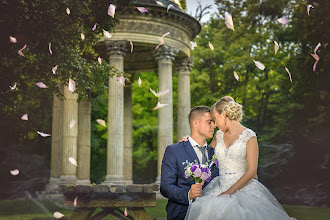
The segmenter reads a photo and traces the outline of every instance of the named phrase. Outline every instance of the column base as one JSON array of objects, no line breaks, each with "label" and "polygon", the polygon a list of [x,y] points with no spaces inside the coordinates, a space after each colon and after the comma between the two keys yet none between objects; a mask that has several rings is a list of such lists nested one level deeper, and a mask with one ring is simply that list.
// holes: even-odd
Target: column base
[{"label": "column base", "polygon": [[77,184],[80,185],[90,185],[91,183],[89,179],[77,179]]},{"label": "column base", "polygon": [[43,191],[39,191],[36,193],[38,198],[41,199],[61,199],[63,195],[58,191],[58,186],[61,184],[60,179],[61,178],[56,178],[52,177],[49,179],[49,183],[46,185],[46,189]]},{"label": "column base", "polygon": [[156,184],[160,184],[161,180],[161,176],[157,176],[155,183]]},{"label": "column base", "polygon": [[62,175],[60,178],[60,184],[73,184],[77,182],[77,179],[75,175]]},{"label": "column base", "polygon": [[130,185],[133,184],[133,181],[131,180],[124,179],[126,185]]},{"label": "column base", "polygon": [[107,174],[106,179],[102,184],[107,185],[125,185],[126,183],[126,181],[122,178],[124,177],[120,177],[112,175],[108,175]]},{"label": "column base", "polygon": [[49,182],[46,186],[46,191],[57,191],[58,189],[59,184],[60,186],[60,178],[58,177],[59,178],[50,177]]}]

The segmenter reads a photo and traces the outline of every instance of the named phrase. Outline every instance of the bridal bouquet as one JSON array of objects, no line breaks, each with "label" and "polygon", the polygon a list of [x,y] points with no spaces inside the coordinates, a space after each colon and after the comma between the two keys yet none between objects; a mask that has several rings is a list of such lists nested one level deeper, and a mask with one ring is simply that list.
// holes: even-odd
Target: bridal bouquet
[{"label": "bridal bouquet", "polygon": [[184,166],[186,163],[185,172],[185,178],[187,178],[192,177],[192,178],[195,182],[196,183],[201,183],[202,181],[209,182],[211,179],[211,172],[208,166],[208,164],[198,164],[197,160],[194,161],[196,162],[189,162],[187,161],[182,163]]}]

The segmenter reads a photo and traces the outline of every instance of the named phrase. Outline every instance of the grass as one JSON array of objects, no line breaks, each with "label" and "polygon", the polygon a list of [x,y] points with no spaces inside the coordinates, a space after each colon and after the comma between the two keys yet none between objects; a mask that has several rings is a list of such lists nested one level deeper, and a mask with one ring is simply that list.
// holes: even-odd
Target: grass
[{"label": "grass", "polygon": [[[33,218],[40,217],[52,217],[54,212],[58,211],[67,216],[71,215],[73,208],[63,208],[61,201],[57,200],[46,200],[24,199],[15,199],[13,200],[0,200],[0,220],[29,220]],[[311,207],[303,206],[283,205],[283,206],[290,216],[297,218],[299,220],[330,220],[330,207]],[[153,208],[146,208],[147,211],[152,218],[161,217],[166,217],[165,207],[168,200],[157,200],[157,207]],[[111,216],[107,216],[104,220],[114,220],[115,218]],[[96,211],[102,211],[100,209]]]}]

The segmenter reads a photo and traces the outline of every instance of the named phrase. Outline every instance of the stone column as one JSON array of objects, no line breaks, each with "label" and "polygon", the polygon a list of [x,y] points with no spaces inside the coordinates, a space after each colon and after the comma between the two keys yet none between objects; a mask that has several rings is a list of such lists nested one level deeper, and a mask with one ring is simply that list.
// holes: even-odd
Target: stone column
[{"label": "stone column", "polygon": [[132,104],[132,83],[127,83],[124,88],[124,173],[123,173],[126,184],[132,184],[133,182],[133,160],[132,156],[133,138],[133,131]]},{"label": "stone column", "polygon": [[157,176],[156,183],[160,183],[161,165],[165,150],[167,146],[173,143],[173,101],[172,70],[172,63],[175,57],[176,51],[172,48],[168,46],[163,45],[155,52],[155,57],[158,62],[159,85],[158,88],[159,91],[163,91],[169,88],[169,92],[165,95],[160,97],[159,102],[162,104],[169,104],[162,108],[158,109],[158,155],[157,172]]},{"label": "stone column", "polygon": [[78,119],[79,123],[78,130],[78,141],[77,162],[78,166],[77,167],[77,184],[83,184],[87,185],[90,184],[90,169],[91,147],[91,100],[90,98],[85,102],[80,102],[78,105]]},{"label": "stone column", "polygon": [[[46,190],[49,191],[57,191],[60,179],[61,174],[62,142],[62,137],[63,131],[62,133],[63,123],[63,101],[54,94],[53,97],[53,107],[52,120],[51,153],[51,158],[50,177],[49,184],[47,184]],[[63,93],[63,88],[61,88],[59,92]]]},{"label": "stone column", "polygon": [[[76,182],[76,166],[71,163],[68,159],[71,157],[77,161],[77,147],[78,125],[78,101],[77,103],[78,93],[73,93],[69,91],[67,86],[65,86],[64,89],[63,113],[63,124],[62,153],[62,164],[61,183],[72,183]],[[70,129],[70,123],[73,119],[77,123]],[[80,166],[80,164],[77,165]]]},{"label": "stone column", "polygon": [[[124,183],[124,175],[123,177],[124,169],[124,86],[117,81],[117,76],[109,77],[108,117],[108,130],[107,153],[107,175],[104,184],[117,184]],[[110,64],[113,64],[118,71],[123,72],[124,70],[124,58],[127,48],[127,41],[108,41],[106,44],[109,57]]]},{"label": "stone column", "polygon": [[181,138],[185,135],[190,135],[190,129],[188,117],[191,106],[190,84],[190,72],[192,68],[192,58],[185,58],[178,66],[178,76],[177,107],[177,141],[181,140]]}]

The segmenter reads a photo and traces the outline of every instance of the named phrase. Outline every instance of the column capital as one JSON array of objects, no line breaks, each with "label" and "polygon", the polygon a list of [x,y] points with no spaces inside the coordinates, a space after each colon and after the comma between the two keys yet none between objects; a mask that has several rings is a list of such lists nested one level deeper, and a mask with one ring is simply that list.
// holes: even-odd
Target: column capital
[{"label": "column capital", "polygon": [[189,73],[192,69],[193,65],[193,57],[187,57],[183,59],[178,61],[176,64],[176,70],[179,72],[184,71],[188,71]]},{"label": "column capital", "polygon": [[110,40],[108,42],[107,40],[105,44],[106,46],[106,51],[108,56],[125,56],[127,51],[127,41],[121,40],[122,41]]},{"label": "column capital", "polygon": [[161,59],[168,59],[172,61],[174,60],[176,55],[178,52],[178,50],[172,47],[166,45],[162,45],[155,53],[155,57],[157,61]]}]

